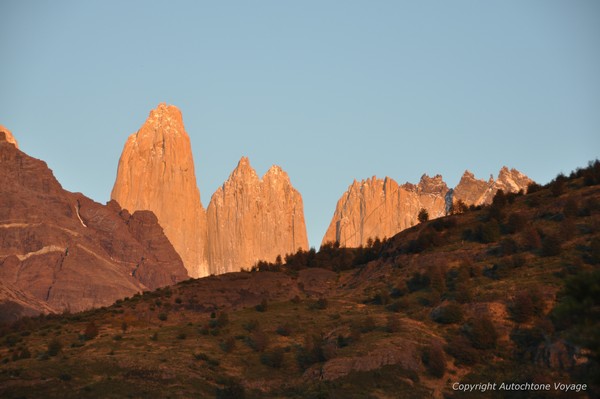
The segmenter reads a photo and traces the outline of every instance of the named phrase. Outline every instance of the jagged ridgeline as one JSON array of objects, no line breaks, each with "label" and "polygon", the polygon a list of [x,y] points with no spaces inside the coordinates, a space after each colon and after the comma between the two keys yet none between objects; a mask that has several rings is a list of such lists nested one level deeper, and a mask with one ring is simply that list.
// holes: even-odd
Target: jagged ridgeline
[{"label": "jagged ridgeline", "polygon": [[424,174],[418,184],[407,183],[400,185],[390,178],[379,179],[375,177],[358,182],[354,181],[338,201],[333,217],[321,243],[338,242],[341,246],[350,247],[366,246],[369,240],[388,238],[401,231],[417,224],[419,212],[424,209],[430,219],[441,217],[456,211],[465,206],[490,204],[497,191],[502,190],[506,193],[516,193],[527,188],[533,181],[515,169],[503,167],[495,181],[492,177],[487,181],[476,179],[471,172],[465,171],[458,185],[453,189],[449,189],[439,174],[432,178]]},{"label": "jagged ridgeline", "polygon": [[[243,157],[226,182],[214,193],[206,210],[202,205],[196,179],[189,137],[185,130],[181,113],[175,106],[160,104],[150,115],[140,130],[130,136],[124,147],[111,197],[127,210],[150,210],[155,213],[167,236],[181,257],[190,276],[197,277],[234,271],[252,267],[259,261],[273,262],[278,256],[282,257],[299,249],[308,250],[308,243],[301,194],[292,186],[288,174],[275,165],[260,179],[247,158]],[[497,180],[479,181],[467,170],[456,189],[449,189],[439,175],[432,178],[424,175],[418,185],[407,183],[400,186],[391,178],[379,179],[375,178],[353,183],[338,202],[334,215],[322,243],[338,242],[345,247],[357,247],[366,245],[370,239],[389,237],[417,223],[419,210],[426,209],[430,218],[445,216],[456,205],[466,206],[488,204],[499,189],[509,192],[524,190],[532,181],[518,171],[504,167],[500,172]]]},{"label": "jagged ridgeline", "polygon": [[[367,398],[372,397],[415,398],[495,398],[519,397],[598,398],[600,303],[600,162],[557,179],[543,187],[531,184],[527,194],[497,191],[489,205],[467,207],[454,214],[422,222],[385,240],[372,240],[363,248],[345,248],[334,242],[318,250],[301,250],[277,262],[262,262],[255,271],[231,273],[181,282],[176,285],[133,295],[107,307],[80,313],[22,319],[10,325],[0,325],[0,397],[87,398],[118,397],[233,398]],[[67,227],[82,235],[85,230],[73,208]],[[95,219],[81,215],[89,230]],[[44,186],[43,179],[30,184]]]}]

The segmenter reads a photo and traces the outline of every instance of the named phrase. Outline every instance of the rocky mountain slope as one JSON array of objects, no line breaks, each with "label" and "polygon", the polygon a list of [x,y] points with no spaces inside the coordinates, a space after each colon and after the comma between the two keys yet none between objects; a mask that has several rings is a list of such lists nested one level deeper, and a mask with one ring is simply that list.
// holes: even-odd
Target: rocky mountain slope
[{"label": "rocky mountain slope", "polygon": [[209,257],[210,273],[217,274],[240,270],[240,267],[250,268],[260,260],[274,262],[278,256],[294,252],[300,248],[307,249],[308,245],[302,199],[298,191],[294,189],[286,172],[277,166],[272,166],[260,180],[247,158],[243,157],[225,183],[213,195],[207,210],[207,219],[209,243]]},{"label": "rocky mountain slope", "polygon": [[322,240],[322,244],[338,241],[344,247],[356,247],[367,244],[369,239],[390,237],[401,231],[417,224],[418,212],[425,208],[431,220],[450,213],[451,207],[460,201],[466,205],[482,205],[491,203],[492,198],[499,189],[509,192],[525,190],[532,181],[516,170],[503,167],[495,181],[491,176],[488,182],[476,179],[470,171],[465,172],[456,188],[450,190],[439,174],[432,178],[424,174],[417,185],[407,183],[400,185],[390,178],[379,179],[375,177],[358,182],[354,181],[338,201],[330,224]]},{"label": "rocky mountain slope", "polygon": [[[187,274],[179,257],[166,238],[154,215],[147,211],[130,214],[113,202],[103,206],[78,193],[65,192],[44,162],[30,157],[6,140],[7,134],[3,130],[0,134],[0,220],[0,279],[4,287],[0,306],[13,315],[52,311],[77,311],[111,304],[117,299],[142,291],[172,284],[187,278]],[[36,301],[28,301],[27,297],[33,297]]]},{"label": "rocky mountain slope", "polygon": [[308,247],[301,195],[292,187],[288,176],[282,169],[274,165],[261,180],[250,166],[247,158],[243,158],[228,180],[213,196],[208,208],[208,215],[203,208],[196,182],[189,137],[184,128],[181,113],[175,106],[160,104],[150,115],[141,129],[127,140],[119,164],[117,176],[111,197],[127,210],[151,210],[156,214],[167,235],[182,258],[190,276],[198,277],[250,268],[259,260],[274,260],[278,256]]},{"label": "rocky mountain slope", "polygon": [[[418,224],[388,239],[363,248],[345,248],[328,244],[319,251],[300,251],[285,258],[284,264],[261,264],[258,270],[187,280],[176,285],[126,298],[110,307],[76,314],[28,319],[0,327],[0,396],[4,398],[34,397],[55,398],[150,397],[253,398],[505,398],[510,397],[597,398],[600,394],[597,375],[600,370],[599,335],[600,229],[600,161],[567,177],[561,176],[545,187],[534,186],[528,194],[499,195],[490,205]],[[500,389],[501,384],[548,384],[550,390]],[[483,390],[480,382],[496,383],[496,388]]]}]

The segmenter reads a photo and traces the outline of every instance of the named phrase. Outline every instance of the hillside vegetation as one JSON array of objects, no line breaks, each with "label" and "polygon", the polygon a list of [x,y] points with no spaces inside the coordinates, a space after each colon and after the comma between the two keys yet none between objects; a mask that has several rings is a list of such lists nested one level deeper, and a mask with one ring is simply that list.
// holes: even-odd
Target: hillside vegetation
[{"label": "hillside vegetation", "polygon": [[[516,398],[547,397],[598,397],[600,376],[600,163],[596,161],[568,176],[560,175],[545,187],[531,186],[527,195],[498,193],[489,207],[467,209],[464,205],[447,217],[424,222],[389,239],[372,239],[366,248],[346,249],[332,242],[317,251],[299,251],[275,263],[261,262],[251,271],[185,281],[177,285],[119,300],[114,305],[81,313],[26,318],[0,328],[0,398],[378,398],[467,397]],[[455,382],[463,384],[486,382],[498,383],[576,384],[574,390],[461,392],[452,389]]]}]

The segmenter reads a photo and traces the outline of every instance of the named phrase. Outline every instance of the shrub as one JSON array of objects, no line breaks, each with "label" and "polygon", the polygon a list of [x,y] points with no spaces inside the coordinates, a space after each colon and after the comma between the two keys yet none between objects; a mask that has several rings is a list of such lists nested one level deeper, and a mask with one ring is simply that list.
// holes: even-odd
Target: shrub
[{"label": "shrub", "polygon": [[528,227],[523,233],[524,238],[523,239],[525,245],[527,249],[531,250],[535,250],[541,248],[542,243],[540,235],[537,229],[532,227]]},{"label": "shrub", "polygon": [[238,382],[234,380],[228,380],[223,383],[223,388],[217,388],[215,398],[218,399],[245,399],[245,387]]},{"label": "shrub", "polygon": [[440,345],[436,343],[424,348],[422,355],[423,362],[427,368],[428,373],[434,377],[438,378],[442,378],[444,375],[446,367],[446,360],[442,349]]},{"label": "shrub", "polygon": [[490,220],[490,221],[480,224],[477,229],[476,234],[477,240],[482,243],[489,243],[496,242],[500,237],[500,226],[496,220]]},{"label": "shrub", "polygon": [[527,220],[525,216],[519,213],[511,213],[508,218],[508,220],[505,227],[505,231],[509,234],[513,234],[523,230],[527,223]]},{"label": "shrub", "polygon": [[376,305],[387,305],[390,301],[390,296],[388,292],[383,290],[380,290],[369,302]]},{"label": "shrub", "polygon": [[251,319],[243,324],[243,327],[246,331],[251,332],[257,330],[259,323],[256,319]]},{"label": "shrub", "polygon": [[450,340],[445,348],[446,352],[455,358],[457,365],[473,365],[479,362],[480,358],[480,353],[475,349],[471,345],[469,341],[466,337],[462,336],[457,336]]},{"label": "shrub", "polygon": [[421,223],[427,222],[429,220],[429,216],[428,212],[425,208],[421,208],[418,214],[418,221]]},{"label": "shrub", "polygon": [[479,349],[491,349],[495,348],[498,335],[493,323],[489,317],[483,316],[485,317],[471,319],[469,323],[465,326],[464,330],[470,340],[473,347]]},{"label": "shrub", "polygon": [[84,336],[85,340],[91,340],[98,336],[98,332],[99,334],[98,328],[94,322],[93,321],[89,323],[88,323],[84,331]]},{"label": "shrub", "polygon": [[249,338],[247,338],[247,343],[250,348],[257,352],[264,352],[267,347],[269,343],[269,338],[266,333],[260,330],[255,330]]},{"label": "shrub", "polygon": [[48,344],[47,349],[47,354],[50,356],[55,356],[59,354],[62,349],[63,345],[62,344],[57,338],[53,338]]},{"label": "shrub", "polygon": [[518,252],[518,245],[516,241],[514,239],[510,238],[506,238],[502,240],[501,240],[499,249],[502,256],[512,255]]},{"label": "shrub", "polygon": [[463,318],[463,314],[462,309],[460,305],[454,302],[451,302],[446,305],[437,308],[431,313],[431,317],[435,322],[443,324],[450,324],[457,323],[461,322]]},{"label": "shrub", "polygon": [[323,347],[325,343],[323,339],[320,335],[314,334],[310,334],[305,337],[305,341],[303,346],[298,347],[296,357],[299,367],[304,370],[310,366],[315,363],[322,362],[326,360],[324,352]]},{"label": "shrub", "polygon": [[542,242],[542,246],[541,255],[546,257],[559,255],[561,252],[561,241],[559,237],[553,234],[549,234],[544,238]]},{"label": "shrub", "polygon": [[165,314],[163,311],[163,313],[159,313],[158,315],[158,319],[162,321],[166,321],[168,317],[166,312]]},{"label": "shrub", "polygon": [[427,276],[430,282],[430,287],[436,291],[441,294],[446,290],[445,277],[445,272],[439,264],[436,264],[429,267],[427,271]]},{"label": "shrub", "polygon": [[566,189],[566,179],[564,175],[561,174],[556,177],[554,181],[550,183],[550,189],[552,193],[555,197],[558,197],[564,193]]},{"label": "shrub", "polygon": [[568,199],[563,207],[563,214],[567,217],[571,218],[572,217],[576,217],[579,213],[579,206],[577,200],[572,197]]},{"label": "shrub", "polygon": [[322,297],[317,300],[315,305],[314,308],[317,309],[322,310],[327,308],[328,304],[328,302],[326,298]]},{"label": "shrub", "polygon": [[286,324],[278,326],[276,330],[276,333],[282,336],[287,336],[291,335],[291,327],[286,322]]},{"label": "shrub", "polygon": [[407,307],[406,301],[402,300],[399,300],[395,301],[386,306],[386,310],[393,312],[401,312],[399,311]]},{"label": "shrub", "polygon": [[429,276],[416,272],[414,272],[411,278],[408,280],[407,285],[409,292],[414,292],[426,288],[430,285],[430,281]]},{"label": "shrub", "polygon": [[458,283],[456,286],[455,293],[454,297],[457,302],[462,304],[470,302],[473,300],[473,291],[470,284],[466,282],[464,283]]},{"label": "shrub", "polygon": [[259,312],[263,312],[267,311],[268,307],[268,302],[266,298],[263,298],[260,304],[259,304],[255,306],[255,310]]},{"label": "shrub", "polygon": [[542,186],[534,182],[533,182],[529,184],[527,188],[527,194],[532,194],[541,190],[542,188]]},{"label": "shrub", "polygon": [[228,337],[228,338],[220,343],[220,348],[226,353],[231,353],[235,348],[236,344],[235,339],[234,337]]},{"label": "shrub", "polygon": [[284,356],[284,352],[283,348],[277,348],[270,350],[263,353],[260,358],[261,363],[267,366],[274,368],[280,368],[283,362]]},{"label": "shrub", "polygon": [[515,343],[516,349],[516,354],[519,359],[529,360],[533,360],[539,344],[543,342],[544,338],[543,331],[539,328],[536,327],[532,328],[517,328],[512,331],[510,335],[511,340]]}]

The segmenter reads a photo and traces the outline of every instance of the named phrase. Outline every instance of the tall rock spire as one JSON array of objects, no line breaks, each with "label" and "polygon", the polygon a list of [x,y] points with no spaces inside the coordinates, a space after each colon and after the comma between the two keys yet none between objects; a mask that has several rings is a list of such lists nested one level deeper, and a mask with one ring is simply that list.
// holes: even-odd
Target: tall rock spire
[{"label": "tall rock spire", "polygon": [[252,267],[258,260],[275,261],[277,256],[296,252],[299,248],[308,249],[308,243],[303,212],[303,203],[299,192],[294,189],[287,174],[279,166],[274,166],[260,179],[246,157],[242,157],[237,166],[228,179],[213,195],[207,210],[207,218],[209,242],[208,255],[211,273],[219,274]]},{"label": "tall rock spire", "polygon": [[207,231],[205,211],[201,203],[200,194],[197,186],[189,136],[185,130],[181,113],[177,107],[161,103],[150,114],[143,126],[128,138],[119,162],[116,180],[111,195],[122,207],[132,212],[136,210],[150,210],[154,212],[167,237],[181,257],[190,276],[199,277],[209,274],[206,259]]}]

